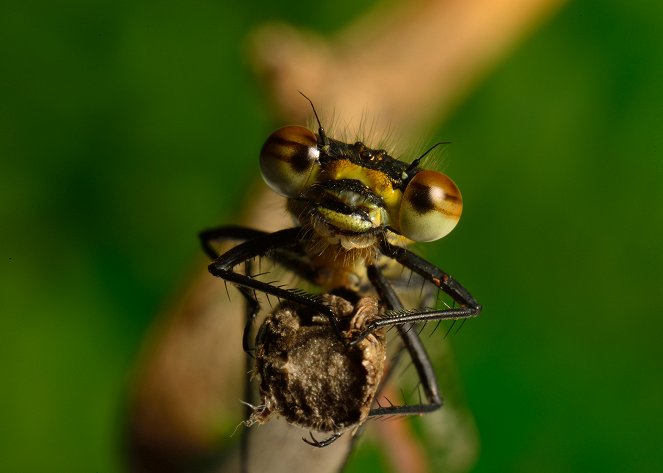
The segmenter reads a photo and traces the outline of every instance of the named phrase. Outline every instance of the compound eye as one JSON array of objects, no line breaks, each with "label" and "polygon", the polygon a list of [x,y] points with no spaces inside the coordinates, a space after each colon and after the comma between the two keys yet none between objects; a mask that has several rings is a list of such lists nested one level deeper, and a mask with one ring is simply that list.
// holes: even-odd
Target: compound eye
[{"label": "compound eye", "polygon": [[260,155],[260,167],[263,178],[272,190],[286,197],[293,197],[299,194],[309,181],[317,173],[317,165],[320,152],[317,147],[317,140],[315,134],[306,128],[299,126],[287,126],[277,130],[270,135],[263,146]]},{"label": "compound eye", "polygon": [[462,198],[459,190],[455,183],[444,174],[434,171],[420,171],[411,179],[406,188],[402,199],[399,211],[399,223],[401,234],[415,241],[424,242],[436,240],[450,233],[459,221],[462,211]]}]

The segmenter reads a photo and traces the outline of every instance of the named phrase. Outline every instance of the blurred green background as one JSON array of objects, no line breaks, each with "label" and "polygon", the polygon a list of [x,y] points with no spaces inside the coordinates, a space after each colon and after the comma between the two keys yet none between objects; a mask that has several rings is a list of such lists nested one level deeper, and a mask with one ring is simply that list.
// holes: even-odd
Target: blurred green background
[{"label": "blurred green background", "polygon": [[[0,410],[0,472],[122,472],[117,443],[125,392],[140,343],[155,313],[189,275],[200,252],[195,233],[215,222],[231,222],[257,172],[257,151],[274,124],[257,85],[243,62],[242,42],[250,28],[274,17],[324,32],[336,30],[370,3],[269,2],[7,1],[0,6],[0,308]],[[572,3],[525,42],[489,76],[436,135],[453,141],[445,168],[462,188],[466,208],[460,228],[425,253],[467,285],[486,307],[480,320],[467,324],[453,341],[468,400],[475,414],[483,442],[477,472],[655,471],[663,467],[663,378],[660,367],[663,361],[663,250],[663,3],[598,1]]]}]

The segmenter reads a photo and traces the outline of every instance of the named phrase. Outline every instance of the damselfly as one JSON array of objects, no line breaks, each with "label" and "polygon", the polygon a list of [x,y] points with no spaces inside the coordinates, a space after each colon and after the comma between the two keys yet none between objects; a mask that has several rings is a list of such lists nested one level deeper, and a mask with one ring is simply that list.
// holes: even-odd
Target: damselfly
[{"label": "damselfly", "polygon": [[[288,126],[275,131],[264,144],[260,156],[261,172],[268,186],[287,198],[287,209],[299,225],[272,233],[234,226],[217,227],[200,233],[204,251],[214,260],[208,271],[237,287],[247,301],[247,319],[243,340],[244,351],[252,353],[253,323],[260,312],[259,293],[283,301],[265,320],[256,342],[262,397],[260,407],[254,407],[251,420],[264,421],[274,412],[299,425],[328,435],[323,441],[312,436],[304,441],[316,447],[326,447],[347,430],[355,431],[367,418],[395,414],[422,414],[440,408],[441,402],[431,362],[412,324],[434,320],[464,319],[478,315],[482,308],[464,287],[441,269],[406,249],[407,243],[434,241],[446,235],[456,226],[462,211],[462,197],[455,183],[443,173],[420,168],[422,160],[433,148],[410,163],[396,159],[381,149],[372,149],[361,142],[347,143],[328,137],[313,107],[318,126],[317,134],[302,126]],[[385,354],[383,328],[396,327],[418,373],[428,401],[409,405],[374,406],[374,397],[379,388]],[[405,268],[451,297],[456,305],[436,309],[421,302],[410,308],[404,308],[394,288],[400,285],[401,276],[391,276],[396,265]],[[320,289],[319,294],[285,287],[280,281],[263,280],[264,273],[254,271],[253,260],[265,257]],[[220,255],[215,244],[230,240],[242,242]],[[275,368],[278,360],[303,376],[293,382],[294,372],[284,374]],[[358,366],[365,367],[363,375],[352,377]],[[331,358],[339,360],[341,368],[330,367]]]}]

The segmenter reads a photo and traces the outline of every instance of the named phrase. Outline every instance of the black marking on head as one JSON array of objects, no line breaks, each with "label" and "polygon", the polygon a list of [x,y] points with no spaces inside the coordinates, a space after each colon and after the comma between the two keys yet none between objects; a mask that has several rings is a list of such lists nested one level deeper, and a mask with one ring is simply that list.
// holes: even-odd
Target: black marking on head
[{"label": "black marking on head", "polygon": [[403,172],[407,169],[408,164],[391,156],[384,150],[367,148],[362,142],[357,142],[353,144],[345,143],[329,138],[329,149],[325,156],[321,156],[321,161],[328,160],[346,159],[355,164],[362,167],[379,171],[386,175],[392,181],[392,185],[396,188],[402,188],[402,178]]},{"label": "black marking on head", "polygon": [[353,208],[347,205],[336,200],[330,199],[325,199],[319,204],[323,207],[340,214],[347,215],[352,215],[370,223],[371,221],[369,216],[367,212],[361,209]]},{"label": "black marking on head", "polygon": [[337,179],[335,180],[331,179],[320,183],[319,184],[320,187],[330,191],[336,192],[349,191],[357,194],[370,203],[384,209],[385,205],[383,198],[374,192],[361,181],[353,179]]}]

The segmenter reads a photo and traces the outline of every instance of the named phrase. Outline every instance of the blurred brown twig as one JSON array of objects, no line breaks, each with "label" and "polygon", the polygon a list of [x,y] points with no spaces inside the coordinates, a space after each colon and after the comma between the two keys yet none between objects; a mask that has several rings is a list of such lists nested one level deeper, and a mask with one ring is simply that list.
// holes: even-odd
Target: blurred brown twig
[{"label": "blurred brown twig", "polygon": [[[369,109],[374,130],[392,129],[405,141],[446,118],[483,75],[524,36],[558,8],[563,0],[422,0],[410,2],[385,2],[329,39],[282,24],[265,25],[249,36],[249,54],[252,66],[262,80],[275,113],[281,122],[304,123],[310,113],[308,103],[297,94],[300,89],[311,95],[320,110],[334,110],[348,128],[357,129]],[[191,285],[162,315],[145,346],[137,371],[129,408],[129,446],[134,471],[179,471],[214,455],[218,437],[239,419],[241,392],[244,377],[241,345],[242,315],[238,297],[230,304],[221,284],[205,272],[195,277]],[[267,231],[290,225],[284,213],[273,210],[283,205],[262,186],[248,206],[244,223]],[[267,456],[258,460],[272,471],[310,471],[310,464],[303,461],[288,462],[304,447],[297,441],[279,441],[278,463]],[[336,450],[329,449],[315,460],[316,472],[338,470],[345,446],[339,441]],[[477,449],[470,447],[454,471],[463,471],[472,464]],[[471,444],[472,432],[459,433]]]}]

